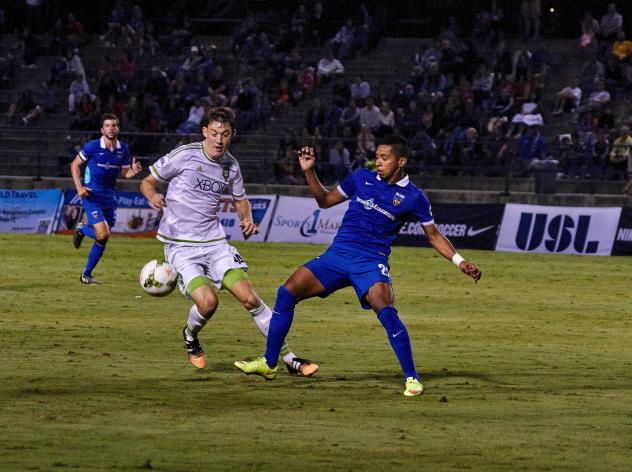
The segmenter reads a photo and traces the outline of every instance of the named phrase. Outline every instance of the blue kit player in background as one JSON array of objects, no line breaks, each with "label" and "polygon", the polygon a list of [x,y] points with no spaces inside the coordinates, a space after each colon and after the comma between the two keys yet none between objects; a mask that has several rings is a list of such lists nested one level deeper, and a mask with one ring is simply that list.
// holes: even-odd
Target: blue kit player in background
[{"label": "blue kit player in background", "polygon": [[452,261],[465,274],[477,281],[482,277],[479,268],[458,254],[448,239],[440,233],[434,222],[429,200],[424,193],[412,184],[404,171],[408,153],[406,141],[398,136],[392,136],[376,149],[376,172],[365,169],[358,170],[345,179],[336,189],[328,190],[321,184],[314,170],[314,149],[307,147],[299,151],[300,164],[305,173],[308,184],[320,208],[329,208],[348,199],[350,203],[333,242],[326,252],[297,269],[278,290],[269,331],[265,356],[235,362],[236,367],[248,374],[258,374],[272,381],[276,376],[279,351],[292,323],[295,307],[298,302],[316,296],[324,297],[344,287],[352,286],[363,308],[373,310],[386,331],[388,338],[404,372],[406,397],[422,394],[423,388],[414,364],[409,334],[394,305],[394,295],[389,274],[389,257],[392,243],[400,229],[410,216],[415,216],[421,221],[429,243],[445,258]]},{"label": "blue kit player in background", "polygon": [[[89,254],[86,266],[79,279],[82,284],[97,284],[92,272],[102,256],[110,234],[110,230],[115,224],[115,215],[116,207],[115,190],[118,177],[133,178],[141,171],[141,164],[131,157],[128,145],[118,140],[120,128],[117,116],[113,114],[104,114],[101,118],[101,138],[86,143],[70,165],[72,177],[79,197],[81,197],[87,220],[86,224],[78,224],[73,239],[74,248],[79,248],[84,237],[88,236],[95,241]],[[81,168],[82,164],[87,164],[83,180],[81,178]]]}]

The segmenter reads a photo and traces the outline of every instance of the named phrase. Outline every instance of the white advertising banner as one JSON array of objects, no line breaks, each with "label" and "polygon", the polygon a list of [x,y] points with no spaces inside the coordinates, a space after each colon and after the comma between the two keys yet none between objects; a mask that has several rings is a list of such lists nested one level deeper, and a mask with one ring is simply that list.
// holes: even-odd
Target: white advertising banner
[{"label": "white advertising banner", "polygon": [[347,201],[328,209],[320,209],[314,198],[280,196],[277,207],[267,241],[274,242],[318,243],[327,244],[331,243],[342,221],[343,216],[349,206]]},{"label": "white advertising banner", "polygon": [[506,204],[496,247],[497,251],[590,255],[610,255],[611,253],[622,208],[587,208]]},{"label": "white advertising banner", "polygon": [[[247,241],[263,242],[272,219],[272,215],[277,197],[276,195],[257,195],[248,197],[252,208],[253,220],[259,227],[259,233],[250,237]],[[241,241],[245,241],[240,226],[240,220],[237,214],[234,202],[230,196],[226,196],[221,200],[219,214],[221,223],[225,231],[228,240]]]}]

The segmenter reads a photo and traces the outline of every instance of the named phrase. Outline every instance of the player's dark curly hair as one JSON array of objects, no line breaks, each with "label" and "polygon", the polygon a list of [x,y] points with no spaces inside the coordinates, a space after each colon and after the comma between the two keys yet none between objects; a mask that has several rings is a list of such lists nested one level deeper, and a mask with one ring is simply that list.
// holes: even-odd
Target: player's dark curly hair
[{"label": "player's dark curly hair", "polygon": [[395,134],[386,137],[378,143],[382,145],[390,146],[394,154],[398,157],[408,157],[408,141],[404,137],[400,135]]},{"label": "player's dark curly hair", "polygon": [[214,121],[220,123],[228,125],[234,130],[235,112],[231,108],[227,107],[214,107],[209,109],[201,123],[202,128],[207,127],[210,123]]}]

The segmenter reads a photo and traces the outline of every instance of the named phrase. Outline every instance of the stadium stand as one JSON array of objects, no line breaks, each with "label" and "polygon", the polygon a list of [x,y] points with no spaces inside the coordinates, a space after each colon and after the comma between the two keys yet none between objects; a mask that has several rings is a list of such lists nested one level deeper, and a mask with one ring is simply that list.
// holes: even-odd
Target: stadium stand
[{"label": "stadium stand", "polygon": [[[584,45],[587,28],[577,23],[583,39],[533,39],[527,42],[502,30],[495,11],[479,11],[469,34],[463,34],[457,19],[448,20],[432,38],[382,37],[379,6],[370,11],[346,2],[348,16],[324,22],[330,2],[315,2],[308,11],[300,2],[288,2],[294,7],[279,18],[255,2],[238,16],[232,2],[222,2],[216,16],[183,16],[184,1],[173,4],[169,20],[146,19],[141,8],[113,9],[107,23],[85,27],[72,12],[56,19],[47,34],[3,33],[0,64],[1,80],[0,174],[42,177],[63,175],[78,143],[88,138],[100,113],[109,109],[121,115],[125,138],[140,157],[151,160],[180,142],[193,140],[201,109],[210,104],[229,104],[237,109],[240,134],[234,145],[248,182],[263,184],[301,184],[300,174],[290,161],[292,149],[306,143],[317,145],[323,162],[333,156],[324,173],[332,183],[353,166],[370,164],[373,139],[396,128],[408,137],[415,156],[410,161],[416,180],[426,187],[508,193],[538,191],[538,179],[552,170],[538,161],[557,161],[551,192],[621,195],[625,173],[606,159],[629,111],[629,52],[623,36],[615,43],[597,37]],[[360,130],[340,124],[352,90],[363,120],[372,120],[360,141]],[[332,51],[345,71],[328,77],[317,69]],[[581,101],[560,100],[560,92],[570,93],[574,77],[580,77]],[[430,30],[426,22],[401,21],[402,30]],[[533,143],[547,142],[546,152],[540,152]],[[376,107],[364,104],[367,91]],[[596,77],[605,80],[600,93]],[[595,145],[602,154],[595,158]]]}]

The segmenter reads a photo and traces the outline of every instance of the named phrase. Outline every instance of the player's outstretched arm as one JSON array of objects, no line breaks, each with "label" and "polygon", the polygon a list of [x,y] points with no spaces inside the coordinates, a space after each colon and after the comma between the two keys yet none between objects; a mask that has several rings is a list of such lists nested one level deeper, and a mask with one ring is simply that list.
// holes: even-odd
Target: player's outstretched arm
[{"label": "player's outstretched arm", "polygon": [[322,185],[314,169],[315,159],[314,149],[311,147],[303,147],[298,152],[299,163],[305,174],[307,182],[313,195],[317,202],[320,208],[328,208],[336,205],[342,202],[346,199],[337,189],[329,190]]},{"label": "player's outstretched arm", "polygon": [[444,257],[458,265],[459,269],[465,274],[477,281],[481,278],[482,273],[476,265],[463,259],[456,251],[451,243],[446,237],[441,234],[436,225],[432,224],[430,225],[424,225],[423,227],[428,240],[432,247]]},{"label": "player's outstretched arm", "polygon": [[162,210],[165,205],[164,194],[157,192],[157,187],[158,181],[154,176],[150,174],[141,181],[140,188],[141,193],[145,196],[149,203],[150,207],[158,211]]}]

